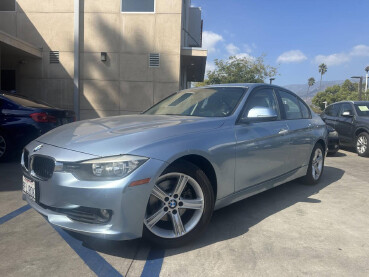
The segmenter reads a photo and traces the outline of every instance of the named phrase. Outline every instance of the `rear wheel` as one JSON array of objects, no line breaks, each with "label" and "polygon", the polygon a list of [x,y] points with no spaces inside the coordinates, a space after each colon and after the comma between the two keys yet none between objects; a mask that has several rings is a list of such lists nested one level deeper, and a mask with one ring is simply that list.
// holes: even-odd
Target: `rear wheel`
[{"label": "rear wheel", "polygon": [[324,154],[324,150],[321,144],[317,143],[313,149],[310,159],[308,168],[306,176],[303,178],[303,182],[309,185],[314,185],[318,183],[323,173],[324,167],[324,160],[325,156]]},{"label": "rear wheel", "polygon": [[214,202],[214,194],[209,180],[203,171],[191,163],[183,161],[170,166],[158,179],[150,196],[145,215],[143,237],[160,247],[177,247],[192,241],[203,231],[210,221],[213,210]]},{"label": "rear wheel", "polygon": [[369,147],[368,145],[369,137],[368,133],[364,132],[359,134],[356,140],[356,150],[359,156],[365,157],[369,156]]}]

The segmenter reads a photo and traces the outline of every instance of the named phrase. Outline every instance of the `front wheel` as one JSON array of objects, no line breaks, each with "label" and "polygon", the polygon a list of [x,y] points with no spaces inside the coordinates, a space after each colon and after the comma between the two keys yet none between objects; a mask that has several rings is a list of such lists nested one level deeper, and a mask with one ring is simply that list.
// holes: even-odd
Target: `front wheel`
[{"label": "front wheel", "polygon": [[147,207],[144,223],[143,237],[158,246],[167,248],[170,247],[177,247],[188,243],[194,240],[205,228],[209,224],[213,210],[214,202],[214,193],[209,180],[203,171],[192,163],[183,161],[168,167],[158,179],[151,193]]},{"label": "front wheel", "polygon": [[368,145],[369,137],[368,133],[364,132],[359,134],[356,140],[356,150],[359,156],[365,157],[369,156],[369,149]]},{"label": "front wheel", "polygon": [[306,176],[304,176],[303,181],[305,183],[309,185],[314,185],[318,183],[323,173],[324,167],[324,158],[325,160],[324,150],[321,144],[317,143],[313,149],[310,159],[308,168]]}]

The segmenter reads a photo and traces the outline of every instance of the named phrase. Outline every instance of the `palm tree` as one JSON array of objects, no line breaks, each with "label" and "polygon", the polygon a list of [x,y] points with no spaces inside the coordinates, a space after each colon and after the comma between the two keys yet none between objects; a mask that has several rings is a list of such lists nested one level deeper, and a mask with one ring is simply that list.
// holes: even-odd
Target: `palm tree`
[{"label": "palm tree", "polygon": [[315,83],[315,78],[311,77],[308,79],[308,89],[307,94],[309,94],[309,91],[310,87],[314,85]]},{"label": "palm tree", "polygon": [[319,90],[321,87],[322,77],[327,71],[327,65],[323,63],[319,65],[319,72],[321,75],[320,81],[320,85]]}]

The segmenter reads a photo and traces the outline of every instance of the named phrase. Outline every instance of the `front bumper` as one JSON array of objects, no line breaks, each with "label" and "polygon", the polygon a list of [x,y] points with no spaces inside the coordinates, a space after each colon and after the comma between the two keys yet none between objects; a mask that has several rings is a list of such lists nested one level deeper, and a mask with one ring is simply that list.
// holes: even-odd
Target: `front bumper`
[{"label": "front bumper", "polygon": [[337,137],[328,137],[328,152],[332,151],[336,151],[339,150],[339,138]]},{"label": "front bumper", "polygon": [[[91,236],[107,239],[116,240],[126,240],[141,237],[146,207],[155,181],[166,166],[164,162],[154,159],[150,159],[130,175],[122,179],[114,181],[81,181],[75,178],[71,173],[63,172],[54,172],[52,177],[46,181],[39,180],[29,175],[28,171],[24,170],[24,176],[37,182],[39,194],[37,203],[23,193],[23,199],[29,203],[31,207],[46,217],[50,223],[65,229]],[[110,221],[104,224],[85,223],[72,219],[65,214],[55,211],[55,209],[74,209],[83,207],[112,210],[112,215]],[[132,187],[129,186],[133,181],[150,178],[150,182],[146,184]],[[38,154],[51,155],[55,147],[46,145]]]}]

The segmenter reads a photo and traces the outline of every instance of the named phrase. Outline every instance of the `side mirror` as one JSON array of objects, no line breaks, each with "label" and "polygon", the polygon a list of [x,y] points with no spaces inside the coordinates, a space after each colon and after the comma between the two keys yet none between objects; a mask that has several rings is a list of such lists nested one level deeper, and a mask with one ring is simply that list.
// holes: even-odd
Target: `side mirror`
[{"label": "side mirror", "polygon": [[242,121],[245,122],[252,122],[269,121],[277,120],[278,116],[274,110],[270,108],[262,107],[255,107],[251,109],[250,109],[246,118],[242,118]]},{"label": "side mirror", "polygon": [[342,113],[342,116],[345,117],[352,117],[353,116],[351,112],[350,111],[346,111]]}]

